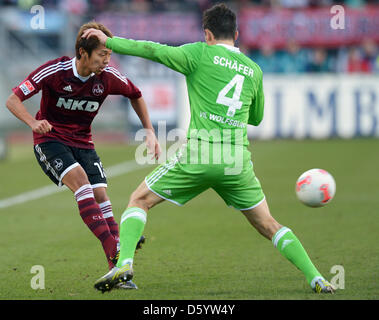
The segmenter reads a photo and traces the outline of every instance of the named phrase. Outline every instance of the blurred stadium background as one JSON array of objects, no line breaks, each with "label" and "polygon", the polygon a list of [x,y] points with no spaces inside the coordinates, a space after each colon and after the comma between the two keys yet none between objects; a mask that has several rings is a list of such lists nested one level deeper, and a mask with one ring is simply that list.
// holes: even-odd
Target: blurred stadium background
[{"label": "blurred stadium background", "polygon": [[[314,262],[322,265],[322,271],[328,275],[330,265],[337,263],[347,266],[349,276],[345,298],[378,299],[378,258],[376,245],[378,197],[377,171],[379,143],[379,1],[371,0],[240,0],[227,2],[238,14],[240,37],[237,44],[241,50],[259,64],[264,73],[265,119],[259,127],[249,128],[249,135],[258,145],[258,152],[254,155],[257,165],[258,175],[262,174],[266,191],[273,199],[272,206],[278,217],[293,227],[312,253],[317,252]],[[40,202],[21,203],[25,193],[34,190],[50,193],[49,180],[42,173],[33,155],[31,131],[5,108],[5,102],[12,89],[42,63],[63,55],[73,56],[76,35],[80,25],[94,19],[108,26],[114,35],[175,45],[202,40],[201,12],[218,1],[204,0],[169,1],[163,0],[64,0],[60,1],[0,0],[0,192],[2,223],[0,252],[5,270],[0,276],[3,286],[0,297],[13,298],[98,298],[92,288],[93,281],[104,272],[101,250],[87,250],[97,243],[79,221],[71,194],[57,194]],[[298,289],[298,274],[272,248],[271,244],[258,240],[253,245],[248,237],[257,237],[245,223],[239,230],[239,216],[224,214],[225,206],[217,196],[206,194],[182,209],[183,214],[176,216],[176,207],[163,204],[158,215],[152,215],[146,231],[151,241],[138,260],[147,271],[138,274],[138,285],[150,288],[130,296],[145,299],[157,297],[172,298],[252,298],[312,299],[311,293],[305,296]],[[188,109],[184,77],[158,64],[141,59],[113,54],[110,62],[140,87],[147,102],[153,123],[165,120],[167,128],[187,129]],[[111,165],[123,164],[126,159],[134,160],[135,132],[141,126],[127,100],[119,97],[108,97],[93,124],[94,140],[104,163]],[[296,179],[301,172],[316,166],[331,169],[337,181],[337,201],[327,206],[328,215],[310,214],[304,219],[298,219],[307,209],[296,201],[293,187]],[[118,219],[128,196],[150,169],[144,168],[138,172],[130,171],[126,177],[112,178],[109,191]],[[30,271],[31,264],[42,264],[50,270],[49,289],[42,293],[30,293]],[[345,17],[344,29],[331,29],[332,5],[343,5]],[[234,236],[238,242],[254,247],[246,258],[231,240]],[[33,115],[38,111],[39,94],[24,103]],[[74,273],[82,287],[74,289],[59,279],[70,279]],[[82,274],[83,266],[93,258],[100,264]],[[197,241],[202,242],[202,251],[193,245],[191,230],[196,230]],[[239,272],[230,271],[223,261],[227,255]],[[161,264],[160,253],[169,257],[173,263]],[[166,274],[168,278],[160,279],[155,276],[157,266],[162,267],[158,274]],[[11,198],[22,205],[12,206],[5,200]],[[322,237],[315,237],[313,230],[323,230]],[[178,243],[186,249],[177,257]],[[281,273],[282,264],[292,277]],[[17,272],[17,286],[6,285],[14,281]],[[229,276],[228,281],[220,280],[221,275]],[[255,284],[242,290],[248,281]],[[36,18],[43,8],[44,18]],[[196,217],[204,222],[200,227],[196,222]],[[186,225],[188,229],[177,228],[178,224]],[[213,214],[221,217],[216,223]],[[344,231],[335,233],[337,227]]]}]

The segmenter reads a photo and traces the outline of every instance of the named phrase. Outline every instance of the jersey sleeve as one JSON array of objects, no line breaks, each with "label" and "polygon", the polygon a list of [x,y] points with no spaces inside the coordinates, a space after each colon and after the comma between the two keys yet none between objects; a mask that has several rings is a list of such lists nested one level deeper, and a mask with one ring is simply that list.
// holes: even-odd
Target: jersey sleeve
[{"label": "jersey sleeve", "polygon": [[71,60],[67,57],[62,57],[57,59],[48,61],[29,74],[29,76],[23,80],[20,84],[12,89],[15,95],[19,97],[21,101],[28,99],[39,92],[42,88],[45,83],[54,75],[56,71],[61,70],[65,70],[65,68],[69,68],[71,64]]},{"label": "jersey sleeve", "polygon": [[142,57],[162,64],[172,69],[185,75],[189,75],[196,69],[202,55],[204,47],[204,43],[200,42],[187,44],[177,47],[165,45],[149,41],[139,41],[130,39],[126,39],[117,37],[108,38],[105,45],[114,52],[122,54]]},{"label": "jersey sleeve", "polygon": [[258,81],[258,86],[256,95],[250,106],[249,114],[248,123],[252,125],[257,126],[260,124],[263,119],[264,111],[264,99],[263,84],[263,80],[262,73],[261,71]]},{"label": "jersey sleeve", "polygon": [[37,83],[34,77],[37,75],[40,70],[40,68],[39,68],[34,71],[17,86],[12,89],[13,93],[22,101],[28,99],[39,92],[41,90],[42,86],[42,82],[43,80]]},{"label": "jersey sleeve", "polygon": [[142,94],[138,87],[129,79],[121,74],[118,70],[112,67],[107,67],[106,71],[109,76],[108,82],[109,86],[109,95],[122,95],[130,99],[136,99],[141,98]]}]

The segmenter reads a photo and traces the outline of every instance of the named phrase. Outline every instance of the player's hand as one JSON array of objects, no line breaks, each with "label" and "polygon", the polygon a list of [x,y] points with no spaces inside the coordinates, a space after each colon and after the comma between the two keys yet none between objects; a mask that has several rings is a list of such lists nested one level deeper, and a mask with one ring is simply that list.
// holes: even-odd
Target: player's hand
[{"label": "player's hand", "polygon": [[36,121],[32,123],[31,127],[33,132],[41,134],[43,134],[47,133],[51,131],[53,127],[52,126],[47,120],[34,120]]},{"label": "player's hand", "polygon": [[147,130],[146,143],[147,151],[148,155],[152,155],[152,158],[150,159],[154,159],[158,160],[158,159],[160,156],[161,152],[161,148],[159,143],[156,137],[154,132],[151,130]]},{"label": "player's hand", "polygon": [[106,41],[108,37],[100,30],[92,28],[85,30],[82,36],[82,38],[86,38],[87,39],[90,37],[94,36],[98,38],[101,44],[105,45]]}]

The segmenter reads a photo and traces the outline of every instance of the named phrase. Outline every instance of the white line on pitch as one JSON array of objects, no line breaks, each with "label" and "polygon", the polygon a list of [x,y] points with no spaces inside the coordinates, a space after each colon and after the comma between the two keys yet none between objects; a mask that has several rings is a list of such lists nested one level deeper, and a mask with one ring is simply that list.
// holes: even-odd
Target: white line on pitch
[{"label": "white line on pitch", "polygon": [[[67,186],[59,187],[53,184],[51,185],[45,186],[31,191],[25,192],[15,196],[1,200],[0,201],[0,209],[6,208],[15,205],[23,203],[40,198],[68,190]],[[130,160],[110,167],[106,170],[107,178],[115,177],[132,171],[137,169],[141,169],[147,166],[137,164],[135,160]]]}]

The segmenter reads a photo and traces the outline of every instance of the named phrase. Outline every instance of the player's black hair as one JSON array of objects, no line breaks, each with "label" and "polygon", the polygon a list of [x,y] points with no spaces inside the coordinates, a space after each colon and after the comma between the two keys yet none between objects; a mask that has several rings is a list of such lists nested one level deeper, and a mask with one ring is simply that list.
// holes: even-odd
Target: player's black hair
[{"label": "player's black hair", "polygon": [[234,39],[237,28],[236,16],[234,12],[230,9],[223,3],[219,3],[208,9],[203,13],[202,22],[203,29],[209,29],[217,40],[224,39]]},{"label": "player's black hair", "polygon": [[97,37],[93,36],[87,39],[88,38],[82,38],[83,33],[88,29],[92,28],[100,30],[109,37],[113,37],[113,36],[110,30],[102,24],[94,21],[91,21],[81,26],[80,28],[77,36],[75,48],[76,52],[76,57],[79,61],[80,57],[81,59],[80,50],[78,49],[82,48],[87,52],[89,57],[91,56],[93,50],[95,50],[100,44],[100,43]]}]

